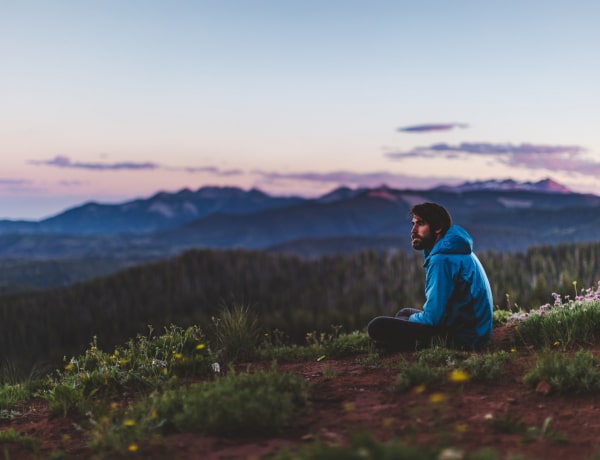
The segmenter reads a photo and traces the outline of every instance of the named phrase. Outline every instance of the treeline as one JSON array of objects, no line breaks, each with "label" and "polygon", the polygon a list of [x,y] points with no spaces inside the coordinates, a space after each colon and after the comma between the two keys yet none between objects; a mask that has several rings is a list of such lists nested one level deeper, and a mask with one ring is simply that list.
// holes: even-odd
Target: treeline
[{"label": "treeline", "polygon": [[[69,287],[28,294],[0,297],[0,360],[30,366],[33,362],[55,361],[65,355],[80,354],[95,335],[104,349],[123,342],[139,333],[146,333],[150,324],[157,330],[172,323],[182,326],[198,324],[208,332],[221,307],[242,303],[257,313],[266,333],[278,329],[284,332],[294,341],[301,341],[307,332],[329,330],[332,325],[342,325],[346,331],[362,329],[373,316],[394,314],[401,307],[422,305],[424,285],[423,258],[421,253],[367,251],[350,255],[331,256],[308,260],[298,257],[239,250],[193,250],[171,259],[130,268],[116,274]],[[600,243],[533,248],[524,254],[483,253],[479,256],[488,273],[498,309],[535,308],[544,303],[553,302],[552,292],[574,295],[574,280],[578,289],[594,286],[599,279]]]}]

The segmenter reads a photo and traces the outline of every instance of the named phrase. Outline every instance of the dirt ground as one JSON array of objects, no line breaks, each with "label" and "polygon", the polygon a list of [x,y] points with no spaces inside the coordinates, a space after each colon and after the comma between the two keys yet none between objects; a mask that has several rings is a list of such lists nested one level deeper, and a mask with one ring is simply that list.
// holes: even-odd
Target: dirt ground
[{"label": "dirt ground", "polygon": [[[421,391],[394,392],[391,388],[398,372],[394,365],[401,360],[415,358],[411,353],[397,353],[367,364],[358,357],[307,363],[279,364],[281,370],[299,373],[312,385],[310,405],[294,425],[281,436],[220,438],[193,434],[172,435],[144,445],[131,458],[158,459],[259,459],[283,449],[304,446],[317,439],[331,444],[347,444],[355,433],[368,431],[381,441],[396,439],[429,447],[451,447],[464,452],[473,452],[488,446],[495,449],[505,458],[519,454],[529,459],[591,459],[594,453],[600,452],[600,395],[560,395],[551,393],[542,385],[536,390],[526,387],[521,379],[533,360],[531,351],[517,349],[513,354],[517,357],[507,367],[503,376],[494,382],[480,383],[446,384]],[[46,458],[56,450],[73,459],[107,458],[87,448],[86,432],[80,427],[85,421],[68,418],[50,418],[44,401],[29,401],[18,409],[24,414],[11,422],[0,422],[0,430],[11,428],[23,434],[42,439],[43,443],[37,454],[32,454],[21,446],[8,443],[0,445],[4,458],[15,459]],[[496,328],[493,348],[509,351],[513,348],[502,328]],[[511,433],[518,423],[528,431]],[[441,395],[442,401],[432,402],[431,395]],[[510,422],[506,423],[493,426],[491,420]],[[600,347],[591,351],[600,353]]]}]

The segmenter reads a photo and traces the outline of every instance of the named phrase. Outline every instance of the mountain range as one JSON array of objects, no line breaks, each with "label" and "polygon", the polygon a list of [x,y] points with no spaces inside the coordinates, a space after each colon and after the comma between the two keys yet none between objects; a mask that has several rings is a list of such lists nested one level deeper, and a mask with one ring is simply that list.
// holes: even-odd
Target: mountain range
[{"label": "mountain range", "polygon": [[[175,193],[160,192],[150,197],[117,204],[86,203],[40,221],[0,221],[0,267],[17,263],[22,268],[28,260],[38,264],[42,261],[103,261],[101,274],[132,264],[168,257],[190,248],[243,249],[291,253],[306,257],[363,250],[410,250],[408,212],[413,204],[428,201],[440,203],[450,211],[454,221],[467,229],[474,238],[476,251],[488,250],[506,252],[524,251],[532,245],[553,245],[563,243],[600,241],[600,196],[573,192],[550,179],[537,182],[521,183],[512,180],[469,182],[456,186],[442,186],[427,190],[401,190],[385,187],[351,189],[344,186],[317,198],[271,196],[257,189],[245,191],[234,187],[203,187],[195,191],[184,189]],[[0,286],[18,282],[0,277]]]}]

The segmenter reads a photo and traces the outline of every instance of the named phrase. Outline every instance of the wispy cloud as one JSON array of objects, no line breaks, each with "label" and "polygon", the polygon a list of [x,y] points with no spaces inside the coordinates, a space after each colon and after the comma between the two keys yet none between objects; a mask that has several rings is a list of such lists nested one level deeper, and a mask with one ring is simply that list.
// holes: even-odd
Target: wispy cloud
[{"label": "wispy cloud", "polygon": [[12,187],[17,186],[23,186],[30,185],[32,181],[25,179],[14,179],[0,178],[0,186],[8,186]]},{"label": "wispy cloud", "polygon": [[396,174],[388,172],[379,172],[361,173],[346,171],[338,171],[322,173],[318,172],[283,173],[277,172],[251,171],[255,174],[259,175],[268,183],[273,183],[283,181],[301,181],[318,183],[330,186],[372,187],[383,185],[387,185],[393,187],[422,189],[448,182],[452,183],[457,181],[457,177],[448,177],[444,178],[440,177],[434,178],[430,177],[424,178],[412,175]]},{"label": "wispy cloud", "polygon": [[401,127],[396,130],[400,132],[419,133],[437,131],[448,131],[457,128],[467,128],[469,125],[462,123],[434,123],[430,124],[426,124],[414,125],[405,127]]},{"label": "wispy cloud", "polygon": [[511,166],[532,169],[551,169],[566,172],[575,172],[587,175],[595,175],[600,174],[600,162],[594,161],[584,157],[586,149],[580,146],[554,145],[540,145],[525,143],[519,145],[486,143],[463,143],[456,145],[451,145],[444,142],[425,147],[417,147],[411,150],[403,152],[391,152],[384,154],[389,158],[396,160],[412,158],[437,158],[456,159],[471,156],[482,156],[493,157],[502,163]]},{"label": "wispy cloud", "polygon": [[148,162],[137,163],[133,162],[103,163],[90,163],[71,161],[70,157],[58,155],[49,160],[33,160],[29,161],[29,164],[51,166],[63,168],[82,169],[105,171],[106,170],[151,170],[161,168],[156,163]]},{"label": "wispy cloud", "polygon": [[58,155],[51,159],[47,160],[30,160],[29,164],[41,166],[47,166],[70,169],[82,169],[96,171],[109,171],[128,170],[132,171],[153,170],[184,171],[190,173],[209,173],[221,176],[229,176],[244,173],[240,170],[222,170],[213,166],[191,167],[177,167],[159,164],[152,162],[117,162],[113,163],[103,162],[86,162],[72,161],[69,156]]}]

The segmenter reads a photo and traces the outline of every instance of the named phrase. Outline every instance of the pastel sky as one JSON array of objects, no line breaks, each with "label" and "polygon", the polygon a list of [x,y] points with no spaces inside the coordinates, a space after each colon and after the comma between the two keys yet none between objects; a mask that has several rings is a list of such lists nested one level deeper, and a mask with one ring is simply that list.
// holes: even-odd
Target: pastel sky
[{"label": "pastel sky", "polygon": [[434,185],[495,178],[534,181],[550,177],[575,191],[600,193],[600,2],[593,0],[410,0],[104,0],[100,1],[58,0],[3,1],[0,17],[0,218],[41,219],[88,201],[115,203],[149,196],[160,190],[169,191],[213,185],[256,187],[274,195],[318,196],[340,185],[427,188]]}]

